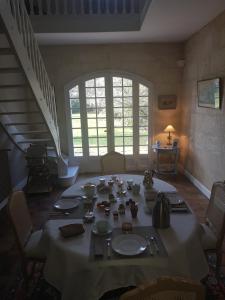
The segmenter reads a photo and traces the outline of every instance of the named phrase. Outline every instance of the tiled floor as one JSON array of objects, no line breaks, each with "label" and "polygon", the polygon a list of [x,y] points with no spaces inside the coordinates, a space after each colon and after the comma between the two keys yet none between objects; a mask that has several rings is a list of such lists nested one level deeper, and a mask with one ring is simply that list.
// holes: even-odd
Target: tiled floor
[{"label": "tiled floor", "polygon": [[[8,281],[15,267],[16,263],[18,259],[18,254],[16,248],[12,231],[10,224],[7,218],[7,210],[3,209],[0,213],[0,296],[1,294],[1,290],[6,286]],[[203,222],[208,202],[208,200],[189,182],[187,178],[182,175],[176,175],[178,176],[159,177],[162,179],[174,185],[183,198],[186,200],[198,218],[199,222]],[[32,217],[35,228],[39,229],[43,226],[48,218],[48,213],[51,208],[53,204],[63,191],[63,189],[57,188],[49,195],[34,195],[28,197],[28,203]],[[80,176],[78,180],[86,177],[88,176]]]}]

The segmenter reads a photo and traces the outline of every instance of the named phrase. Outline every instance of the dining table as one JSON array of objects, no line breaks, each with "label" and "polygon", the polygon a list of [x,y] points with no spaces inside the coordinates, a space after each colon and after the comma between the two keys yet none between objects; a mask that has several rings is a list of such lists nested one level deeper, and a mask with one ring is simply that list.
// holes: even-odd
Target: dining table
[{"label": "dining table", "polygon": [[[200,241],[200,226],[191,210],[170,212],[170,227],[162,229],[153,229],[152,224],[152,213],[146,209],[145,190],[143,183],[143,176],[130,174],[116,174],[118,180],[124,182],[125,194],[117,194],[117,182],[113,186],[113,192],[115,196],[115,203],[110,204],[110,212],[107,216],[104,211],[97,206],[97,202],[108,201],[108,193],[96,192],[94,199],[93,210],[96,222],[90,223],[84,223],[82,209],[78,214],[79,207],[74,207],[74,213],[66,214],[51,218],[47,221],[44,231],[46,238],[46,250],[47,256],[44,271],[44,278],[60,292],[62,300],[98,300],[105,292],[122,287],[134,286],[152,279],[162,276],[180,276],[200,281],[208,272],[208,265]],[[113,233],[118,231],[125,222],[131,223],[134,230],[145,229],[145,237],[147,241],[147,231],[155,230],[163,250],[160,256],[156,246],[153,252],[148,245],[142,254],[130,256],[122,255],[114,255],[114,250],[110,249],[112,255],[98,258],[93,255],[92,243],[95,236],[94,229],[95,223],[99,220],[107,220],[112,228],[112,234],[105,237],[104,247],[108,247],[107,237],[111,236],[110,248],[113,241]],[[83,186],[87,183],[98,185],[101,175],[80,180],[62,193],[61,200],[83,196],[84,192]],[[85,232],[77,236],[65,238],[61,235],[59,227],[69,224],[79,224],[83,224]],[[161,192],[171,195],[176,195],[179,202],[179,195],[175,187],[160,179],[153,178],[153,187],[155,191]],[[129,207],[126,203],[131,198],[138,206],[137,217],[133,219]],[[133,183],[140,184],[140,193],[134,195],[132,189],[127,191],[127,181],[133,181]],[[115,218],[111,212],[117,210],[121,203],[125,203],[125,213]],[[112,179],[111,175],[103,175],[106,183]],[[78,206],[83,206],[82,197]]]}]

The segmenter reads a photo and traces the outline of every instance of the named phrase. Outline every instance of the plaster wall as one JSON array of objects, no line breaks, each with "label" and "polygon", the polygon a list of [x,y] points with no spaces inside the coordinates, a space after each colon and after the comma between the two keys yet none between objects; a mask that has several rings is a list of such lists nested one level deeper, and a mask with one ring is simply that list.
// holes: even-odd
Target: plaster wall
[{"label": "plaster wall", "polygon": [[[225,179],[225,123],[224,88],[225,64],[225,11],[200,31],[192,36],[187,42],[185,46],[185,65],[183,77],[182,110],[182,130],[181,134],[182,148],[182,162],[186,170],[190,173],[210,190],[214,181]],[[197,104],[197,81],[217,77],[222,77],[222,106],[220,110],[200,107]]]},{"label": "plaster wall", "polygon": [[[162,133],[163,129],[171,122],[177,130],[179,136],[180,120],[180,103],[179,98],[180,92],[182,68],[178,67],[177,61],[183,58],[183,44],[158,44],[144,43],[142,44],[118,44],[96,45],[82,45],[60,46],[42,46],[41,50],[48,74],[55,88],[61,140],[64,153],[68,153],[68,144],[66,132],[65,98],[64,93],[64,86],[78,77],[93,72],[108,70],[126,71],[138,75],[151,82],[154,86],[153,105],[153,111],[152,115],[153,119],[153,139],[160,139],[166,142],[166,134]],[[178,95],[178,104],[176,110],[158,110],[157,103],[157,95],[174,94]]]}]

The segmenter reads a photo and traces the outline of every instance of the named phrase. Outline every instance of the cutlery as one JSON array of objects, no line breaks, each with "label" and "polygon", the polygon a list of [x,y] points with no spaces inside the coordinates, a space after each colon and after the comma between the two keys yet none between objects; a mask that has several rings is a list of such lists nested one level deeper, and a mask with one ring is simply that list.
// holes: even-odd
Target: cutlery
[{"label": "cutlery", "polygon": [[149,248],[150,255],[153,256],[154,255],[151,245],[151,240],[147,234],[146,237],[147,244]]},{"label": "cutlery", "polygon": [[107,246],[107,258],[110,259],[111,257],[111,238],[107,238],[106,240]]},{"label": "cutlery", "polygon": [[150,239],[152,242],[155,248],[157,254],[158,252],[159,254],[159,248],[157,244],[156,239],[154,236],[151,236]]}]

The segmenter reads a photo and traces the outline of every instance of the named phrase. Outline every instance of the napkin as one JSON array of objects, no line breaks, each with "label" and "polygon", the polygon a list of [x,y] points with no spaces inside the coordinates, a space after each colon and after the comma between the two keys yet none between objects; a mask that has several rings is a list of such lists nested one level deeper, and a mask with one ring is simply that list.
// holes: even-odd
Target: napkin
[{"label": "napkin", "polygon": [[81,224],[70,224],[66,225],[59,227],[59,229],[61,233],[61,235],[65,238],[76,236],[81,234],[85,232],[83,225]]}]

